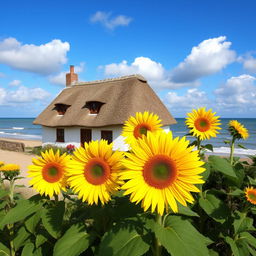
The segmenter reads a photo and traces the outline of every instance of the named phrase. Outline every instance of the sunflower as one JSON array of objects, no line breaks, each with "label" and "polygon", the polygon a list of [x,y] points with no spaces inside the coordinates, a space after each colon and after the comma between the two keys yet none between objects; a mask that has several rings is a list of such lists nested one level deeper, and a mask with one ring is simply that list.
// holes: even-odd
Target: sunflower
[{"label": "sunflower", "polygon": [[248,187],[248,189],[247,187],[245,193],[247,200],[248,201],[253,204],[256,205],[256,189],[252,187]]},{"label": "sunflower", "polygon": [[29,165],[28,177],[32,178],[29,183],[42,195],[44,194],[47,196],[51,197],[54,195],[59,195],[62,190],[66,191],[66,175],[67,167],[70,163],[70,156],[65,153],[62,155],[60,155],[59,149],[55,154],[51,148],[50,150],[45,152],[46,153],[41,152],[41,157],[32,159],[33,165]]},{"label": "sunflower", "polygon": [[194,147],[188,147],[189,142],[184,136],[181,140],[178,137],[174,139],[171,132],[160,132],[154,133],[149,132],[132,145],[131,153],[126,153],[126,158],[122,161],[125,168],[120,174],[120,178],[127,181],[121,188],[125,190],[124,195],[130,194],[130,200],[137,203],[141,202],[145,212],[151,205],[151,212],[153,213],[157,207],[158,214],[163,215],[164,210],[170,206],[174,213],[178,211],[176,200],[183,205],[186,206],[187,202],[192,203],[194,200],[190,192],[197,192],[201,191],[193,184],[200,184],[204,183],[199,174],[206,170],[201,166],[204,164],[200,159],[197,151],[192,151]]},{"label": "sunflower", "polygon": [[186,122],[185,122],[188,127],[193,135],[197,137],[201,140],[209,139],[211,137],[216,137],[216,134],[220,132],[216,131],[222,128],[219,127],[221,124],[218,116],[215,116],[216,112],[213,113],[211,109],[207,111],[206,112],[205,107],[203,107],[196,110],[195,109],[190,113],[187,114]]},{"label": "sunflower", "polygon": [[89,205],[98,204],[99,199],[103,205],[111,199],[110,195],[119,189],[122,182],[118,177],[118,173],[122,167],[121,162],[123,156],[122,152],[112,150],[113,144],[108,144],[107,140],[102,140],[98,141],[92,141],[84,144],[84,148],[82,147],[76,149],[73,154],[73,160],[68,170],[68,174],[69,176],[68,181],[71,187],[75,193],[78,193],[78,197],[83,201],[87,201]]},{"label": "sunflower", "polygon": [[0,167],[4,165],[4,162],[2,161],[0,161]]},{"label": "sunflower", "polygon": [[241,138],[245,140],[246,139],[249,137],[249,134],[247,129],[240,123],[236,120],[231,120],[229,123],[229,130],[232,136],[233,136],[237,139],[241,139]]},{"label": "sunflower", "polygon": [[142,135],[146,135],[148,131],[154,132],[157,131],[161,130],[161,125],[162,127],[161,121],[158,116],[152,113],[145,111],[144,113],[138,112],[134,115],[136,116],[131,116],[124,124],[122,136],[125,137],[125,141],[129,144],[133,143],[132,142],[137,140],[137,139],[142,137]]},{"label": "sunflower", "polygon": [[0,168],[0,172],[2,172],[4,174],[5,178],[10,179],[11,179],[19,175],[20,171],[20,166],[16,164],[5,164],[7,165],[2,165]]}]

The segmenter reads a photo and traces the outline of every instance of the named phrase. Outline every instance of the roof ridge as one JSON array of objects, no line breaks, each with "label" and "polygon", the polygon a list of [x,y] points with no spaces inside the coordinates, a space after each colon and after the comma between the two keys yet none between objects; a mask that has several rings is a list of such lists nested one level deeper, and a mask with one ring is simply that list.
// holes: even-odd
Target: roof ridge
[{"label": "roof ridge", "polygon": [[131,75],[124,76],[113,78],[108,78],[100,80],[89,81],[85,82],[76,82],[72,84],[72,86],[81,85],[92,84],[105,82],[109,82],[121,80],[125,80],[131,78],[138,78],[136,79],[146,82],[148,81],[141,75],[139,74],[133,74]]}]

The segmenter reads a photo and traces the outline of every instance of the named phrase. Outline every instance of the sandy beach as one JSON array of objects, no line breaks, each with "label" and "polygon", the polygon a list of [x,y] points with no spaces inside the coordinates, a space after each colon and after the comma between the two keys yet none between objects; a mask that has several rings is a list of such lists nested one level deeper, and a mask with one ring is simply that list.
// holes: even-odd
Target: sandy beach
[{"label": "sandy beach", "polygon": [[[21,175],[22,177],[26,177],[27,173],[27,167],[32,164],[32,158],[37,156],[34,155],[21,152],[17,152],[2,150],[0,148],[0,161],[7,163],[5,164],[10,163],[17,164],[20,166],[21,170]],[[28,197],[29,197],[34,194],[36,194],[36,191],[30,188],[29,189],[28,178],[23,178],[25,179],[17,180],[16,184],[23,185],[27,186],[25,187],[27,188],[17,188],[16,191],[21,192],[23,196]],[[9,141],[22,142],[25,144],[25,147],[33,147],[42,145],[41,141],[33,140],[28,140],[0,138],[0,139]]]}]

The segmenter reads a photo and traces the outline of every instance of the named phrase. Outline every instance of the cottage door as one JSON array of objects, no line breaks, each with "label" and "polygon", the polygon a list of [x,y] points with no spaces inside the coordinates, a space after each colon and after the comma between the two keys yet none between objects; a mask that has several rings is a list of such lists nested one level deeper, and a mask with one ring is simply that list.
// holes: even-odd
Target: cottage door
[{"label": "cottage door", "polygon": [[87,142],[87,143],[91,141],[92,139],[92,131],[89,129],[81,129],[80,132],[80,138],[81,146],[84,146],[84,143]]}]

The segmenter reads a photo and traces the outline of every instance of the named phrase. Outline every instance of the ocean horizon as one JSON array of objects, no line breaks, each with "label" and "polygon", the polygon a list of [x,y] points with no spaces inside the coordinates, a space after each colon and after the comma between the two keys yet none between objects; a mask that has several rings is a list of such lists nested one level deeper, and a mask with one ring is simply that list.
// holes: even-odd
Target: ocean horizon
[{"label": "ocean horizon", "polygon": [[[0,138],[22,139],[27,140],[42,140],[42,130],[41,125],[34,125],[32,121],[36,118],[0,118]],[[248,130],[250,135],[247,140],[241,140],[236,144],[242,144],[246,149],[236,147],[236,154],[241,155],[256,155],[256,118],[237,118],[237,120],[245,126]],[[229,120],[234,120],[234,118],[221,118],[222,128],[216,138],[204,141],[203,144],[212,144],[214,148],[214,153],[223,154],[227,154],[229,151],[229,146],[223,143],[226,140],[230,140],[230,136],[227,129]],[[170,126],[173,133],[174,137],[180,137],[184,136],[189,132],[185,124],[185,118],[176,118],[177,124]],[[195,139],[192,137],[186,136],[191,141]]]}]

